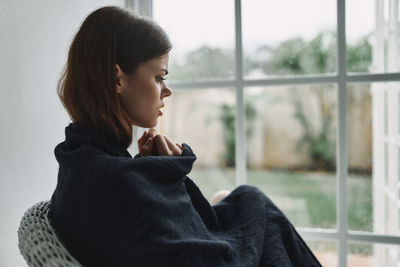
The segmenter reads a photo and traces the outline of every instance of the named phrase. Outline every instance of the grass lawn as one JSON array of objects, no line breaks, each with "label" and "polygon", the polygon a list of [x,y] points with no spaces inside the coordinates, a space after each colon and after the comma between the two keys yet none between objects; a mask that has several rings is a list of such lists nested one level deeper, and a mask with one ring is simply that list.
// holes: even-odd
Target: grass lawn
[{"label": "grass lawn", "polygon": [[[336,175],[332,173],[300,172],[271,171],[267,170],[258,170],[250,169],[248,172],[248,184],[254,185],[261,189],[265,194],[271,198],[274,202],[286,215],[293,224],[297,227],[336,228]],[[353,230],[372,231],[372,203],[371,180],[370,176],[366,175],[358,175],[350,174],[348,177],[348,192],[347,196],[348,204],[348,218],[349,228]],[[235,170],[231,168],[222,169],[218,168],[194,168],[188,176],[197,184],[207,199],[210,200],[213,194],[221,189],[235,190]]]}]

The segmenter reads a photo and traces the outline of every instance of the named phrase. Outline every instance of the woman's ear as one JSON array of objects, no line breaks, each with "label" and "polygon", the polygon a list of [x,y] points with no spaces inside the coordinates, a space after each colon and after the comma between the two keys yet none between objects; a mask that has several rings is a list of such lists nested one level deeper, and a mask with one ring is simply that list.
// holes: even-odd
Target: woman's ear
[{"label": "woman's ear", "polygon": [[119,95],[122,91],[124,86],[124,74],[122,70],[121,69],[117,63],[116,65],[116,84],[117,92]]}]

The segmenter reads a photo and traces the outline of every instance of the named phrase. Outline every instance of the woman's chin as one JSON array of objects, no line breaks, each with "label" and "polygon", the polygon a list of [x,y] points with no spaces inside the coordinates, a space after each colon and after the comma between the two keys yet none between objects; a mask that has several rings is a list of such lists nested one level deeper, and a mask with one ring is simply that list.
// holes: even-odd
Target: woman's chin
[{"label": "woman's chin", "polygon": [[158,122],[159,115],[151,120],[145,120],[137,121],[139,120],[133,121],[133,125],[138,126],[136,127],[147,128],[152,128],[157,126]]},{"label": "woman's chin", "polygon": [[134,123],[134,127],[135,126],[143,128],[150,128],[148,129],[155,127],[158,123],[158,121],[154,121],[156,122],[146,122],[138,123]]},{"label": "woman's chin", "polygon": [[145,125],[148,125],[145,127],[141,127],[144,128],[151,128],[156,127],[158,123],[158,119],[154,121]]}]

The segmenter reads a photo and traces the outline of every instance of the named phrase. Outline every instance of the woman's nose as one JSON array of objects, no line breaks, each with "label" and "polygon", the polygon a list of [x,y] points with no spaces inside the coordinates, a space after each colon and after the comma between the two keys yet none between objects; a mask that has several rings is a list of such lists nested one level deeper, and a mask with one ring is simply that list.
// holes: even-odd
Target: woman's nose
[{"label": "woman's nose", "polygon": [[166,84],[165,87],[163,89],[162,97],[167,97],[171,95],[172,95],[172,91]]}]

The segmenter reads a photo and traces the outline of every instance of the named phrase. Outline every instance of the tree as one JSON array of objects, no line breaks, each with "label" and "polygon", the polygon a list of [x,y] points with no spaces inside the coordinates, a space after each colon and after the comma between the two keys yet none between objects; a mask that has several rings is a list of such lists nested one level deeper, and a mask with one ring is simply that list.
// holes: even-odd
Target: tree
[{"label": "tree", "polygon": [[175,81],[186,82],[190,82],[196,80],[213,80],[228,79],[234,76],[234,66],[233,51],[226,51],[219,48],[215,48],[204,45],[188,53],[182,63],[175,60],[171,60],[170,71],[170,79]]},{"label": "tree", "polygon": [[[332,32],[322,32],[308,43],[301,38],[294,38],[284,41],[274,48],[267,47],[271,56],[268,61],[261,65],[265,74],[285,74],[289,75],[302,74],[328,73],[336,71],[336,34]],[[308,116],[306,116],[299,96],[292,95],[292,100],[295,110],[294,117],[302,127],[303,131],[302,135],[297,144],[297,150],[306,145],[311,162],[311,168],[318,169],[333,170],[335,166],[335,137],[333,125],[334,109],[335,103],[331,96],[329,98],[329,91],[319,86],[310,86],[312,94],[318,100],[321,117],[321,125],[318,129],[313,125]],[[347,52],[347,67],[349,70],[362,71],[367,71],[372,61],[372,50],[366,36],[353,45],[348,45]]]},{"label": "tree", "polygon": [[314,126],[305,114],[300,98],[295,95],[292,99],[295,108],[294,117],[299,122],[303,129],[303,133],[297,143],[296,148],[298,151],[305,145],[308,153],[311,160],[311,164],[310,168],[314,170],[319,170],[334,171],[336,158],[335,147],[335,129],[333,128],[334,108],[335,104],[329,96],[329,90],[324,88],[321,86],[311,86],[311,90],[318,100],[321,118],[321,124],[318,128]]},{"label": "tree", "polygon": [[368,72],[368,69],[371,64],[372,60],[372,48],[368,41],[368,36],[365,36],[361,38],[353,45],[348,45],[347,50],[347,67],[348,71],[353,72]]},{"label": "tree", "polygon": [[[223,155],[223,159],[227,167],[235,167],[235,123],[236,105],[222,104],[220,107],[220,113],[219,118],[223,125],[223,138],[226,150]],[[249,138],[252,136],[253,132],[254,120],[257,114],[256,110],[250,102],[246,102],[245,105],[246,130],[246,137]]]},{"label": "tree", "polygon": [[[260,46],[256,51],[256,55],[245,55],[244,73],[248,73],[254,69],[261,69],[266,75],[292,75],[326,73],[336,72],[337,55],[336,32],[320,32],[315,38],[308,42],[299,37],[286,40],[274,47],[268,46]],[[335,164],[334,128],[333,123],[335,102],[329,96],[329,92],[321,86],[311,86],[311,92],[319,103],[319,109],[321,116],[321,127],[315,127],[305,113],[299,97],[292,96],[292,102],[295,108],[294,117],[302,127],[303,133],[297,144],[298,150],[305,145],[312,163],[311,167],[315,169],[333,169]],[[228,79],[234,76],[234,55],[233,51],[228,51],[203,45],[187,54],[182,63],[172,59],[170,66],[170,79],[175,81],[188,82],[196,80],[211,80]],[[367,71],[372,61],[372,49],[366,36],[354,44],[349,44],[347,48],[347,67],[349,71]],[[234,166],[235,147],[234,124],[235,106],[223,104],[219,107],[221,112],[219,118],[224,126],[224,141],[226,148],[224,160],[228,166]],[[253,125],[252,121],[256,114],[255,109],[250,103],[245,103],[247,126],[246,132],[251,135]]]}]

